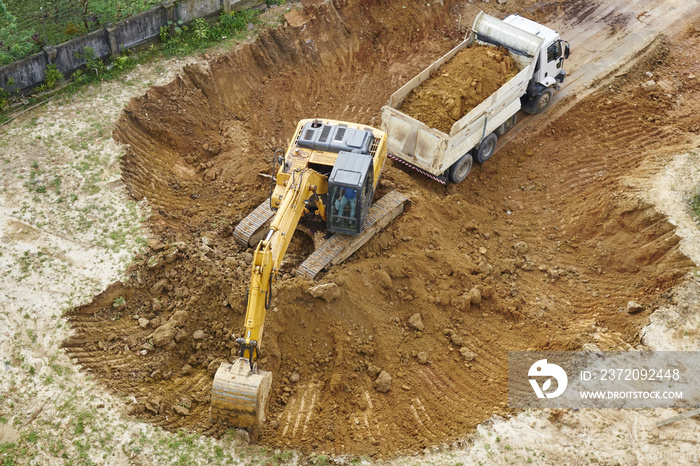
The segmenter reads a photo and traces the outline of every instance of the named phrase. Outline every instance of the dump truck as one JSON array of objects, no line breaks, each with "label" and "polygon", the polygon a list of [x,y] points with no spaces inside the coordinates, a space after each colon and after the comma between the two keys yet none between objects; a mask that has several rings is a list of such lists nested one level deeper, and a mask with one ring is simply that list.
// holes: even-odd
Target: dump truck
[{"label": "dump truck", "polygon": [[[477,16],[464,41],[433,63],[390,96],[388,105],[383,107],[381,129],[388,134],[389,157],[422,173],[443,184],[448,180],[458,183],[464,180],[471,169],[474,160],[482,164],[491,157],[495,150],[497,139],[513,127],[516,122],[516,115],[521,109],[530,114],[543,112],[551,102],[554,91],[559,89],[565,78],[564,61],[569,56],[570,48],[568,42],[562,40],[557,32],[547,27],[517,15],[511,15],[501,20],[481,12]],[[440,67],[449,61],[461,50],[476,45],[483,45],[505,48],[514,60],[519,72],[469,112],[454,123],[447,134],[401,112],[400,107],[409,94],[437,72]]]}]

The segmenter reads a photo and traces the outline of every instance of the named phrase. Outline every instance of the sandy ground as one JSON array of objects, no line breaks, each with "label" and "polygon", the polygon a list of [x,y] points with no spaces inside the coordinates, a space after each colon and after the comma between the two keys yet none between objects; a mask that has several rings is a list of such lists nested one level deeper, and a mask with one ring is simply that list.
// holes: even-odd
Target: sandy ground
[{"label": "sandy ground", "polygon": [[[164,140],[163,135],[172,134],[172,121],[158,120],[158,113],[143,113],[149,104],[168,112],[162,102],[174,94],[181,101],[199,102],[198,89],[207,89],[206,78],[213,66],[224,70],[229,58],[219,57],[204,65],[204,72],[191,69],[169,84],[130,104],[129,116],[145,130],[130,141],[136,152],[127,153],[110,138],[112,129],[117,128],[121,110],[132,96],[140,96],[149,86],[169,83],[182,64],[174,61],[142,66],[121,83],[110,83],[92,87],[66,102],[54,102],[30,112],[1,129],[3,154],[1,218],[2,242],[0,259],[3,265],[0,325],[0,353],[4,355],[4,376],[0,382],[0,456],[25,462],[33,458],[37,463],[92,462],[116,464],[135,463],[201,463],[234,461],[291,462],[298,458],[289,448],[300,448],[306,455],[302,461],[323,461],[326,452],[334,452],[337,459],[363,457],[362,451],[372,454],[371,429],[336,433],[339,438],[353,438],[346,448],[337,448],[326,435],[328,424],[317,435],[324,438],[315,445],[300,436],[285,440],[284,434],[269,431],[262,447],[249,447],[238,432],[211,431],[217,438],[176,430],[180,427],[208,431],[195,423],[206,418],[204,400],[188,399],[185,403],[201,402],[198,413],[193,410],[192,424],[184,423],[170,411],[148,408],[149,397],[138,393],[139,381],[156,384],[147,387],[168,386],[168,378],[153,376],[153,371],[173,366],[178,370],[194,355],[193,367],[198,380],[207,381],[208,355],[198,361],[197,356],[217,351],[226,356],[229,348],[225,346],[192,348],[175,359],[168,359],[156,351],[151,352],[164,366],[155,368],[142,375],[134,367],[140,363],[136,355],[132,361],[117,355],[107,364],[90,354],[77,354],[75,350],[68,351],[79,360],[84,368],[109,367],[111,372],[96,371],[92,374],[78,369],[59,347],[71,332],[62,315],[65,311],[87,303],[77,309],[88,310],[84,320],[73,321],[73,342],[77,341],[90,352],[107,351],[106,344],[116,342],[114,351],[120,351],[124,341],[110,339],[110,334],[80,343],[81,335],[90,335],[90,329],[111,321],[126,334],[140,332],[137,316],[131,311],[141,312],[147,304],[155,319],[159,311],[152,310],[152,302],[134,300],[134,308],[130,298],[138,295],[138,288],[128,285],[138,270],[144,271],[144,279],[152,287],[169,268],[149,261],[164,249],[155,242],[164,239],[175,242],[194,232],[198,242],[192,242],[196,246],[178,247],[176,265],[206,267],[203,263],[229,255],[237,261],[226,265],[238,267],[245,251],[210,246],[209,237],[222,239],[226,230],[222,225],[212,226],[211,222],[199,223],[196,217],[181,211],[192,206],[193,194],[212,200],[200,216],[225,213],[233,218],[242,216],[261,199],[241,196],[241,192],[262,192],[260,182],[227,169],[226,161],[241,155],[226,145],[227,140],[249,148],[250,153],[268,148],[259,146],[258,139],[271,140],[270,146],[282,144],[292,122],[281,120],[265,134],[250,134],[250,123],[244,126],[234,120],[214,128],[223,131],[223,140],[204,130],[193,140],[187,140],[187,125],[175,128],[183,133]],[[696,139],[686,136],[697,132],[696,106],[688,105],[698,88],[687,74],[698,73],[698,57],[689,52],[683,41],[697,41],[697,34],[679,27],[679,40],[671,45],[671,57],[679,62],[657,64],[648,60],[644,65],[670,84],[652,100],[637,90],[646,68],[633,69],[628,76],[619,78],[609,77],[608,97],[601,94],[585,102],[573,98],[561,106],[574,109],[557,121],[553,112],[549,120],[537,119],[527,123],[528,130],[512,136],[513,143],[502,147],[502,154],[508,154],[472,174],[474,185],[443,192],[395,167],[388,167],[386,179],[406,186],[419,200],[416,210],[397,227],[399,232],[411,230],[411,222],[421,213],[438,212],[447,193],[453,201],[464,203],[462,215],[482,215],[470,207],[469,196],[480,187],[486,202],[494,202],[486,214],[495,217],[500,229],[512,234],[505,216],[521,210],[525,222],[537,223],[541,213],[526,214],[534,204],[526,193],[534,188],[546,192],[548,182],[537,177],[538,169],[553,160],[564,176],[594,181],[613,195],[624,185],[628,196],[622,206],[611,201],[606,205],[620,212],[632,212],[633,224],[618,224],[600,216],[612,229],[629,230],[633,234],[612,240],[590,233],[590,239],[578,238],[579,247],[587,248],[599,243],[610,247],[635,241],[636,223],[646,227],[645,219],[652,218],[655,234],[644,239],[648,244],[671,243],[661,249],[663,259],[660,266],[656,255],[638,257],[639,264],[626,264],[632,269],[618,273],[654,275],[662,271],[666,278],[658,284],[662,291],[650,303],[650,326],[642,318],[628,327],[611,317],[604,321],[610,332],[585,331],[583,325],[576,331],[580,338],[592,338],[607,348],[623,348],[640,343],[651,349],[698,349],[697,328],[698,283],[692,272],[696,270],[680,253],[697,262],[697,225],[688,214],[687,201],[698,184]],[[491,411],[491,405],[470,416],[442,415],[449,430],[436,437],[423,432],[417,443],[411,444],[408,450],[419,454],[395,461],[422,463],[498,463],[577,464],[587,460],[602,463],[642,464],[685,463],[693,460],[699,436],[697,420],[689,420],[657,430],[653,425],[657,420],[674,414],[672,410],[626,411],[589,411],[567,412],[534,411],[517,414],[513,417],[501,408]],[[354,278],[359,272],[383,270],[376,266],[386,264],[401,294],[394,296],[380,290],[375,291],[377,299],[401,302],[410,309],[412,300],[424,300],[429,309],[442,309],[440,294],[422,296],[416,291],[421,285],[408,281],[396,267],[402,261],[420,260],[410,251],[429,249],[436,231],[425,236],[416,235],[418,244],[404,247],[403,232],[396,238],[384,236],[369,244],[365,252],[326,278],[343,284],[348,294],[370,286]],[[606,135],[609,141],[617,139],[632,147],[629,153],[613,145],[606,148],[620,151],[620,169],[611,164],[584,165],[585,170],[572,170],[566,158],[561,155],[573,138],[583,151],[599,152],[601,146],[587,138],[586,129],[600,131],[606,124],[577,125],[583,130],[575,131],[577,116],[594,114],[601,110],[613,120],[626,117],[647,119],[641,127],[651,136],[644,140],[638,133],[627,135],[612,131]],[[555,302],[568,296],[565,287],[547,288],[537,284],[540,271],[533,274],[518,272],[507,274],[519,277],[519,281],[497,282],[497,288],[510,295],[515,288],[528,298],[519,306],[512,296],[503,298],[510,313],[527,314],[531,304],[550,295],[556,297],[545,304],[555,307]],[[145,173],[151,173],[150,183],[137,182],[139,165],[129,163],[152,149],[164,160],[185,160],[178,165],[178,192],[161,198],[151,196],[153,183],[172,184],[173,179],[146,169]],[[438,56],[444,47],[428,44],[424,53],[411,55],[406,48],[391,57],[389,65],[396,73],[386,80],[378,79],[370,84],[379,89],[386,86],[387,97],[396,85],[429,62],[431,55]],[[328,354],[336,361],[339,347],[362,354],[371,340],[362,327],[349,327],[362,337],[344,339],[347,327],[341,327],[342,335],[332,334],[320,343],[329,343],[333,349]],[[496,235],[487,229],[460,247],[469,255],[488,247],[489,261],[504,269],[508,268],[507,258],[489,238]],[[594,276],[584,275],[567,281],[589,296],[591,301],[581,301],[582,305],[594,307],[594,302],[606,300],[604,279],[596,283]],[[283,383],[276,385],[277,403],[272,406],[273,419],[282,425],[287,415],[299,414],[299,397],[282,401]],[[304,306],[322,309],[291,280],[280,290],[282,298],[299,299],[306,304],[292,313],[300,319],[299,330],[303,332]],[[363,106],[359,100],[347,104],[344,115],[371,123],[376,109]],[[408,396],[406,405],[378,405],[379,421],[390,410],[398,411],[397,417],[384,421],[401,423],[406,409],[415,409],[414,397]],[[282,375],[303,370],[303,364],[276,356],[274,350],[269,353],[269,360]],[[202,146],[209,143],[208,148],[221,144],[222,157],[210,165],[197,165],[186,159],[202,157],[199,151],[214,152]],[[434,336],[428,331],[425,338],[436,349],[458,344],[440,339],[444,323],[436,320]],[[397,440],[387,440],[388,452],[402,452],[397,445],[416,429],[408,423],[403,430],[394,431]],[[289,111],[261,98],[258,124],[264,123],[269,112]],[[590,214],[591,210],[583,204],[571,204],[568,220],[573,228],[578,217]],[[212,168],[216,178],[231,181],[234,189],[199,182]],[[272,319],[271,332],[288,355],[297,342],[286,342]],[[233,303],[244,286],[245,275],[242,271],[233,277],[234,296],[225,298]],[[584,183],[568,182],[569,194],[584,197],[590,195]],[[590,56],[572,69],[580,69],[579,77],[598,78],[584,63],[590,63]],[[432,368],[458,368],[459,358],[447,358],[442,362],[435,360]],[[373,330],[394,345],[393,335],[403,335],[400,324],[395,330]],[[623,21],[604,23],[606,28],[617,29],[621,41],[628,35]],[[506,192],[490,197],[489,188],[494,179],[501,179]],[[517,231],[531,246],[537,244],[534,231],[528,236],[528,227],[517,226]],[[639,169],[631,151],[648,151],[651,155]],[[270,90],[281,92],[292,75],[288,73],[283,80],[269,82]],[[181,393],[193,390],[206,394],[206,382],[198,382],[195,387],[182,383]],[[129,191],[136,199],[147,198],[138,202],[129,197],[120,176],[120,162],[129,174],[126,178]],[[250,171],[254,173],[267,167],[267,161],[250,158]],[[552,247],[550,254],[557,259],[560,270],[567,270],[567,256],[561,255]],[[250,110],[230,96],[224,104],[241,112]],[[303,99],[292,102],[293,114],[303,113],[305,104]],[[480,312],[461,316],[468,323],[483,320]],[[127,285],[113,284],[106,293],[90,303],[91,298],[118,279]],[[535,142],[534,129],[545,132],[546,140],[538,146]],[[621,306],[628,296],[626,290],[619,299],[609,298],[609,304]],[[494,313],[489,322],[499,324],[497,308],[485,307],[484,311]],[[137,259],[143,263],[125,271],[132,260],[134,251],[139,251]],[[209,320],[205,329],[216,335],[218,321]],[[401,321],[411,314],[407,311],[388,313]],[[629,109],[622,103],[631,99],[643,110]],[[674,230],[665,226],[668,222],[676,226],[675,233],[684,239],[679,242],[673,240]],[[147,409],[126,414],[134,405],[145,405]],[[552,240],[568,239],[567,225],[562,223],[564,234]],[[664,215],[653,214],[648,204],[655,204]],[[444,232],[457,238],[462,232],[446,228]],[[606,250],[596,250],[597,259],[607,259]],[[155,139],[159,144],[137,147],[139,143]],[[342,402],[352,403],[352,398],[336,397],[342,411]],[[353,62],[362,69],[363,57],[359,53]],[[201,115],[191,117],[192,127],[197,127]],[[121,384],[124,377],[131,377],[137,384]],[[659,24],[657,18],[648,28],[650,35]],[[558,319],[565,322],[566,314],[551,321],[556,329]],[[319,385],[307,384],[311,396]],[[524,318],[525,329],[537,322]],[[645,6],[627,2],[629,10]],[[346,305],[347,312],[358,303],[351,300]],[[216,114],[216,107],[210,106],[206,115]],[[445,393],[446,404],[457,403]],[[314,89],[314,81],[308,81],[305,89]],[[175,202],[179,210],[163,208]],[[605,265],[613,267],[617,259],[613,257]],[[357,369],[349,367],[349,372],[339,371],[342,377]],[[412,346],[403,348],[410,359]],[[479,391],[481,386],[475,383],[469,390]],[[659,142],[671,140],[670,149]],[[120,298],[126,298],[126,308],[122,308]],[[531,253],[535,258],[546,262],[546,253],[540,258]],[[384,364],[393,364],[391,358],[384,358]],[[678,276],[672,273],[676,269],[685,271]],[[548,208],[557,209],[553,199]],[[180,154],[174,147],[186,147]],[[440,409],[438,400],[433,403],[436,410]],[[382,451],[384,444],[372,445]],[[381,259],[386,254],[395,261]],[[642,14],[642,20],[655,20]],[[338,371],[338,364],[319,368],[331,367]],[[429,277],[429,270],[418,270]],[[351,315],[348,322],[359,321]],[[183,261],[183,256],[191,258],[191,262]],[[436,257],[445,260],[438,250]],[[346,413],[350,421],[354,412]],[[451,446],[440,446],[445,440]],[[105,383],[113,388],[105,391]],[[591,322],[588,315],[582,322]],[[140,343],[133,345],[140,352]],[[478,353],[491,358],[490,353]],[[330,107],[317,110],[332,111]],[[653,289],[641,291],[654,293]],[[629,27],[636,34],[638,29]]]}]

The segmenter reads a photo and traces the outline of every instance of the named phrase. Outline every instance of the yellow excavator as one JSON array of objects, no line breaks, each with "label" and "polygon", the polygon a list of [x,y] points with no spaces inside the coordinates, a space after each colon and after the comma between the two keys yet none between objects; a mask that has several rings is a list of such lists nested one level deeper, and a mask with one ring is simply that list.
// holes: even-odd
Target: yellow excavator
[{"label": "yellow excavator", "polygon": [[[307,119],[299,122],[292,141],[283,157],[276,154],[273,163],[273,182],[271,196],[235,228],[234,237],[247,247],[262,232],[267,232],[257,245],[253,255],[251,280],[248,294],[244,334],[236,340],[240,346],[238,359],[231,364],[223,362],[217,371],[213,382],[210,417],[211,421],[249,429],[255,436],[265,419],[265,408],[272,382],[272,373],[258,368],[256,361],[259,355],[266,313],[272,302],[272,286],[296,228],[301,220],[310,225],[324,224],[327,231],[335,234],[324,242],[298,269],[298,274],[313,279],[320,270],[345,259],[394,218],[402,212],[408,199],[394,190],[372,206],[372,201],[387,154],[387,138],[384,132],[364,125],[324,119]],[[274,177],[277,163],[280,167]]]}]

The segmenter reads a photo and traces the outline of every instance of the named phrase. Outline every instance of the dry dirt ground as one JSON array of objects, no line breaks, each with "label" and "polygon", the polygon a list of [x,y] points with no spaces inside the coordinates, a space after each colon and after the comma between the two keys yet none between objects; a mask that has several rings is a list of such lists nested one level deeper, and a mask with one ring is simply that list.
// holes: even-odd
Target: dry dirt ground
[{"label": "dry dirt ground", "polygon": [[[251,43],[182,68],[172,62],[135,71],[131,87],[109,83],[87,90],[81,101],[47,105],[3,129],[3,286],[0,346],[6,358],[0,389],[0,454],[51,463],[67,459],[114,463],[272,461],[309,460],[365,458],[425,462],[650,463],[690,461],[700,438],[698,420],[689,420],[656,432],[652,423],[672,410],[515,413],[506,406],[508,350],[575,350],[590,342],[605,350],[635,347],[697,349],[697,234],[686,200],[700,182],[697,165],[700,24],[691,21],[666,31],[669,38],[653,40],[664,21],[649,2],[541,2],[409,4],[357,0],[306,5],[283,27],[267,31]],[[273,310],[268,316],[261,367],[274,371],[273,395],[259,447],[249,447],[236,433],[207,423],[211,370],[233,353],[232,335],[241,331],[248,274],[245,251],[232,243],[231,227],[264,199],[270,183],[257,174],[269,171],[273,149],[284,146],[298,119],[316,115],[378,125],[379,110],[396,88],[458,42],[480,7],[500,17],[511,11],[554,23],[572,43],[572,78],[550,114],[525,119],[488,163],[476,167],[464,183],[445,187],[388,164],[379,195],[395,187],[411,197],[413,207],[346,262],[319,279],[340,285],[342,297],[331,303],[312,298],[306,291],[312,284],[291,276],[305,248],[301,237],[275,288]],[[179,336],[164,348],[153,346],[152,331],[179,310],[187,311]],[[394,377],[389,395],[374,391],[372,373],[383,368]],[[684,2],[669,2],[673,19],[696,10]],[[646,311],[632,316],[623,311],[629,299],[643,304]],[[153,67],[163,66],[163,76],[150,88],[138,78],[158,74]],[[406,325],[409,317],[420,312],[424,326],[420,332]],[[659,89],[643,91],[649,72]],[[629,39],[638,49],[617,51]],[[417,353],[427,353],[428,364],[419,364]],[[620,68],[642,49],[634,65]]]}]

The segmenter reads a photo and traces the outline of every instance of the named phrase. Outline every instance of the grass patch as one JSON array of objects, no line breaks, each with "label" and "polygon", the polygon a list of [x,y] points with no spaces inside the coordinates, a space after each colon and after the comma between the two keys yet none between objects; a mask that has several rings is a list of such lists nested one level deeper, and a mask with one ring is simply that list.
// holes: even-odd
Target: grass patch
[{"label": "grass patch", "polygon": [[700,221],[700,186],[698,189],[698,193],[690,199],[689,205],[692,213],[696,221]]}]

